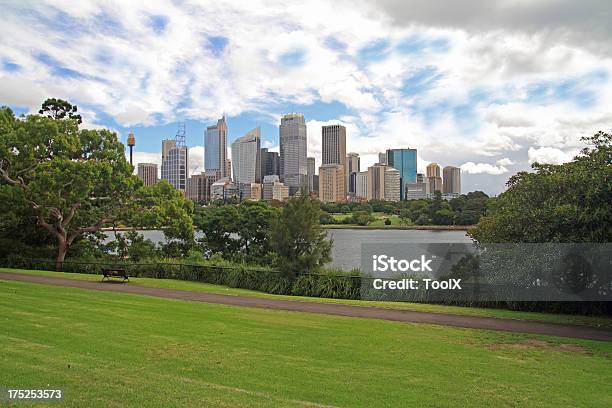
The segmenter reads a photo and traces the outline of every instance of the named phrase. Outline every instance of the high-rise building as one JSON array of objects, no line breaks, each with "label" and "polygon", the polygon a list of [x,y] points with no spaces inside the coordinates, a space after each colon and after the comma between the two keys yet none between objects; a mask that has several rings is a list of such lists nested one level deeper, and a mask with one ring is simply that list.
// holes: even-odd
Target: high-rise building
[{"label": "high-rise building", "polygon": [[322,202],[342,202],[346,201],[345,184],[345,174],[343,166],[339,164],[325,164],[319,168],[319,199]]},{"label": "high-rise building", "polygon": [[322,126],[322,165],[331,164],[339,164],[346,168],[346,128],[341,125]]},{"label": "high-rise building", "polygon": [[426,176],[429,177],[441,177],[440,168],[440,166],[436,163],[431,162],[433,163],[428,164],[426,168]]},{"label": "high-rise building", "polygon": [[387,167],[384,172],[384,199],[387,201],[400,201],[401,197],[400,188],[401,190],[401,185],[400,181],[401,179],[399,170],[392,167]]},{"label": "high-rise building", "polygon": [[199,203],[203,203],[211,200],[211,187],[219,178],[219,171],[213,171],[206,173],[204,172],[198,175],[194,175],[189,178],[187,184],[187,192],[186,194],[187,198]]},{"label": "high-rise building", "polygon": [[295,113],[283,115],[279,129],[280,159],[280,172],[281,180],[285,185],[289,187],[289,193],[293,195],[307,185],[307,128],[303,114]]},{"label": "high-rise building", "polygon": [[289,197],[289,188],[279,181],[279,177],[276,175],[269,175],[264,177],[262,188],[262,195],[263,199],[267,201],[274,200],[282,201]]},{"label": "high-rise building", "polygon": [[378,163],[381,164],[387,164],[387,154],[386,152],[382,152],[378,154]]},{"label": "high-rise building", "polygon": [[447,166],[443,168],[443,194],[461,194],[461,183],[460,168],[452,166]]},{"label": "high-rise building", "polygon": [[261,176],[262,178],[268,175],[279,175],[279,152],[272,152],[268,151],[268,148],[261,148]]},{"label": "high-rise building", "polygon": [[205,153],[204,164],[206,172],[217,171],[220,173],[220,177],[230,177],[230,173],[227,172],[227,146],[228,128],[224,116],[218,120],[216,125],[208,126],[205,132],[204,141]]},{"label": "high-rise building", "polygon": [[346,160],[346,168],[347,190],[348,194],[356,194],[356,175],[360,170],[360,156],[356,153],[348,153]]},{"label": "high-rise building", "polygon": [[168,158],[169,150],[172,148],[176,147],[176,140],[174,139],[165,139],[167,140],[162,140],[162,162]]},{"label": "high-rise building", "polygon": [[309,193],[318,192],[319,187],[318,182],[318,177],[316,174],[316,161],[314,157],[307,157],[307,173],[308,189]]},{"label": "high-rise building", "polygon": [[430,163],[426,169],[426,181],[428,182],[429,186],[428,185],[429,194],[433,194],[436,191],[442,191],[442,179],[440,171],[440,166],[435,163]]},{"label": "high-rise building", "polygon": [[359,172],[355,174],[355,193],[356,197],[364,199],[368,198],[368,170],[363,172]]},{"label": "high-rise building", "polygon": [[378,163],[368,168],[367,189],[367,197],[368,201],[373,200],[385,200],[385,171],[387,166],[383,164]]},{"label": "high-rise building", "polygon": [[231,180],[232,168],[232,163],[230,159],[226,159],[225,162],[225,177],[230,178]]},{"label": "high-rise building", "polygon": [[185,193],[187,188],[188,168],[188,148],[185,146],[179,146],[176,140],[162,140],[162,155],[161,178],[167,180],[175,188]]},{"label": "high-rise building", "polygon": [[400,184],[401,182],[400,195],[401,199],[404,199],[404,195],[405,185],[409,183],[416,183],[417,165],[417,149],[406,149],[391,149],[387,150],[387,164],[392,167],[398,170],[400,174]]},{"label": "high-rise building", "polygon": [[233,172],[233,179],[236,184],[248,184],[261,182],[260,135],[260,128],[258,127],[248,132],[245,136],[236,139],[231,146]]},{"label": "high-rise building", "polygon": [[158,168],[157,164],[151,163],[138,163],[137,168],[137,172],[138,176],[143,182],[145,186],[149,186],[153,185],[157,183],[158,175]]},{"label": "high-rise building", "polygon": [[404,196],[406,200],[424,199],[430,197],[430,178],[426,177],[422,174],[418,172],[416,183],[409,183],[405,185],[405,192]]}]

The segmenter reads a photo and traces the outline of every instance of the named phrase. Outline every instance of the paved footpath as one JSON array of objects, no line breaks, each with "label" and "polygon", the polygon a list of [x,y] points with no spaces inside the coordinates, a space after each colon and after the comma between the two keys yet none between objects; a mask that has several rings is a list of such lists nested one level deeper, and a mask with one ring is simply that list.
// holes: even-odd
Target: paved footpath
[{"label": "paved footpath", "polygon": [[238,296],[194,292],[171,289],[146,287],[131,284],[78,280],[64,278],[0,272],[0,280],[8,280],[69,287],[101,291],[125,293],[227,305],[323,314],[341,316],[377,319],[413,323],[421,323],[468,328],[514,332],[604,341],[612,342],[612,329],[607,329],[583,326],[548,323],[513,319],[484,317],[390,309],[386,308],[279,299]]}]

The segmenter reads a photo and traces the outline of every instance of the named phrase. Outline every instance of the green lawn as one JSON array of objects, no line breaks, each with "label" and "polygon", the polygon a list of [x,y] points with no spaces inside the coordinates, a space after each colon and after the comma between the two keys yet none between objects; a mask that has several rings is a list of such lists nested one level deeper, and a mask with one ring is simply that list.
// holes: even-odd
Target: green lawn
[{"label": "green lawn", "polygon": [[[399,302],[362,301],[293,296],[274,295],[255,291],[196,282],[165,279],[139,278],[130,278],[130,284],[161,288],[166,288],[198,292],[259,297],[288,299],[292,300],[320,302],[348,304],[360,306],[372,306],[396,309],[438,313],[446,313],[475,316],[498,317],[526,320],[534,320],[554,323],[573,324],[612,328],[612,318],[602,316],[596,317],[590,316],[568,315],[513,311],[501,309],[476,308],[427,304]],[[57,276],[72,279],[101,280],[99,275],[68,273],[0,268],[0,272],[9,272],[47,276]]]},{"label": "green lawn", "polygon": [[[505,333],[258,309],[252,309],[0,280],[0,317],[3,329],[0,333],[0,385],[13,388],[64,388],[64,402],[52,406],[94,407],[313,406],[327,405],[340,406],[459,407],[611,407],[612,401],[609,385],[612,381],[612,343],[550,338]],[[23,403],[18,406],[41,406]]]}]

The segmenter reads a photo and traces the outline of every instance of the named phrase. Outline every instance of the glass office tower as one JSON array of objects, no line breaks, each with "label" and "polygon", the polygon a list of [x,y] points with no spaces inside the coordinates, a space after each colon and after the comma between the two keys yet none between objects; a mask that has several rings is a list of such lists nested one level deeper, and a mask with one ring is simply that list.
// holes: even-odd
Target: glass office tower
[{"label": "glass office tower", "polygon": [[406,185],[410,183],[416,183],[417,171],[417,149],[391,149],[387,150],[387,164],[392,167],[398,170],[400,174],[400,196],[402,200],[405,199],[405,195]]}]

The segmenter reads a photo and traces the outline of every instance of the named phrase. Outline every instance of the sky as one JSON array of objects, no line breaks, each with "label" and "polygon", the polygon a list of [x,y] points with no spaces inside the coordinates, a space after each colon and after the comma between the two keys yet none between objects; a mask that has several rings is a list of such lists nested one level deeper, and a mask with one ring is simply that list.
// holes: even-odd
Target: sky
[{"label": "sky", "polygon": [[185,121],[192,175],[203,170],[204,129],[225,114],[229,129],[229,143],[256,126],[261,126],[262,146],[278,151],[278,127],[282,113],[303,112],[308,124],[308,155],[321,159],[321,125],[340,123],[347,127],[347,151],[360,153],[362,170],[377,161],[377,153],[388,148],[417,148],[420,172],[431,162],[462,167],[462,191],[482,190],[495,196],[503,191],[508,177],[537,163],[561,163],[569,161],[584,145],[579,138],[612,128],[612,3],[606,0],[465,0],[460,2],[435,0],[237,1],[20,1],[4,0],[0,32],[0,105],[8,105],[18,114],[36,113],[45,98],[58,97],[78,105],[85,127],[113,129],[124,143],[130,130],[136,134],[135,162],[161,162],[161,140],[175,137],[178,121]]}]

